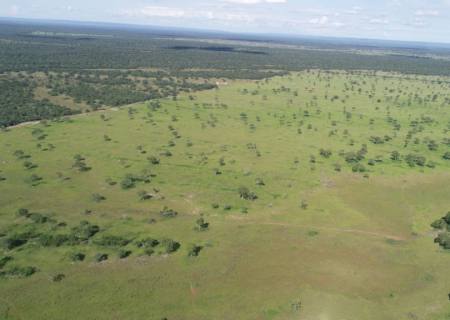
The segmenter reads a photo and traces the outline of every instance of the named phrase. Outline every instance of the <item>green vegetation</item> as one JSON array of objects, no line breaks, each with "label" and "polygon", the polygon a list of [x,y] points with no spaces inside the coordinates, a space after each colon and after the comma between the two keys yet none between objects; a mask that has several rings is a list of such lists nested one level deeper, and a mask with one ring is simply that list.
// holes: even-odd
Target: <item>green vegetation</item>
[{"label": "green vegetation", "polygon": [[[449,209],[449,182],[450,79],[444,75],[424,76],[372,71],[352,71],[370,59],[356,54],[341,64],[350,71],[310,70],[311,60],[298,62],[297,56],[320,60],[322,68],[334,67],[323,62],[331,54],[319,50],[318,56],[298,50],[279,70],[284,75],[267,78],[259,74],[270,69],[257,69],[256,81],[227,79],[227,85],[194,88],[126,106],[11,128],[0,132],[0,273],[1,318],[22,319],[163,319],[388,319],[446,319],[450,311],[448,301],[449,215],[430,223]],[[27,32],[15,36],[30,39],[0,47],[1,66],[10,78],[18,64],[5,67],[12,49],[25,48],[21,63],[30,74],[35,67],[53,70],[43,77],[52,81],[51,92],[70,96],[87,105],[102,107],[156,97],[131,93],[120,96],[136,82],[128,77],[148,76],[141,70],[118,71],[118,77],[82,75],[81,69],[98,66],[124,68],[150,66],[139,50],[110,56],[108,52],[124,38],[100,37],[76,50],[98,49],[95,62],[90,55],[81,55],[78,61],[67,57],[78,37]],[[219,57],[224,69],[216,72],[231,73],[238,67],[285,58],[280,48],[261,49],[266,54],[244,53],[243,46],[229,52],[167,47],[168,40],[151,39],[151,43],[166,44],[164,52],[176,57],[177,74],[168,87],[180,82],[185,67],[196,67],[197,60],[187,63],[195,50],[204,67]],[[388,58],[382,55],[369,64],[375,69]],[[64,46],[55,50],[53,43],[57,37]],[[83,95],[83,88],[90,88],[95,96]],[[124,86],[117,96],[110,93],[118,86]],[[348,53],[333,53],[333,57],[347,57]],[[249,54],[253,59],[235,59]],[[35,45],[43,50],[31,53]],[[416,57],[418,70],[423,62]],[[139,49],[148,48],[145,40]],[[285,72],[305,68],[302,72]]]}]

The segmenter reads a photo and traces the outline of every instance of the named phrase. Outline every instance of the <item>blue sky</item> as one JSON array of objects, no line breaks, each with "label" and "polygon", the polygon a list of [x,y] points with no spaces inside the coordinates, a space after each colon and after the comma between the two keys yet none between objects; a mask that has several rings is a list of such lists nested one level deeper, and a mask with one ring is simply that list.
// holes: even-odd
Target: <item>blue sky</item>
[{"label": "blue sky", "polygon": [[344,0],[340,1],[322,0],[125,0],[0,0],[0,16],[7,17],[74,20],[112,22],[222,30],[235,32],[278,33],[329,36],[441,42],[450,43],[450,0],[384,0],[360,1]]}]

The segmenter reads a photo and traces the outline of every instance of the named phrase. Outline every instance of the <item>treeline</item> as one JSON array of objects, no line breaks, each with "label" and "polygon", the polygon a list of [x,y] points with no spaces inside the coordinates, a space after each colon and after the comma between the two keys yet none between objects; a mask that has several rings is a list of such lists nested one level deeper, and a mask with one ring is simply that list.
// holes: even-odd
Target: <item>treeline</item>
[{"label": "treeline", "polygon": [[49,119],[76,113],[74,110],[53,104],[46,100],[35,100],[32,93],[33,84],[26,80],[20,81],[0,80],[0,127],[4,127],[14,125],[23,122],[45,119]]},{"label": "treeline", "polygon": [[412,56],[409,49],[408,55],[389,55],[385,54],[369,55],[329,50],[313,50],[270,47],[248,47],[241,45],[217,47],[201,41],[175,39],[156,37],[150,33],[141,31],[121,30],[81,27],[80,31],[72,26],[71,32],[86,34],[104,34],[110,37],[83,37],[63,36],[53,37],[31,36],[32,32],[45,28],[63,35],[66,27],[54,25],[55,26],[10,25],[3,23],[0,38],[5,39],[0,46],[0,72],[23,70],[33,71],[44,70],[117,69],[159,68],[172,70],[195,69],[212,69],[205,76],[211,77],[216,70],[232,70],[222,74],[218,71],[217,76],[221,77],[225,75],[229,78],[260,78],[262,70],[270,70],[297,71],[314,68],[350,70],[360,69],[390,71],[431,75],[450,75],[450,61]]}]

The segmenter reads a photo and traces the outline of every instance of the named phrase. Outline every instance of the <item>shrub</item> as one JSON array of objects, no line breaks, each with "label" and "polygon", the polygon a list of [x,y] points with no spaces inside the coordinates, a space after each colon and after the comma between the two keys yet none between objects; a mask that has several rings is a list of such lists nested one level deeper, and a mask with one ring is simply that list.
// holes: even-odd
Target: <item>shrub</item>
[{"label": "shrub", "polygon": [[30,170],[38,167],[37,166],[37,165],[32,163],[31,161],[25,161],[23,165],[24,165],[25,169]]},{"label": "shrub", "polygon": [[445,249],[450,249],[450,232],[442,232],[435,238],[434,242],[438,243],[441,246]]},{"label": "shrub", "polygon": [[219,204],[218,203],[215,203],[211,204],[211,206],[214,210],[215,209],[219,208]]},{"label": "shrub", "polygon": [[153,198],[153,195],[144,190],[138,192],[138,196],[140,200],[149,200]]},{"label": "shrub", "polygon": [[203,217],[199,217],[201,218],[197,219],[196,224],[197,225],[196,228],[197,230],[202,231],[207,230],[209,226],[209,223],[205,221]]},{"label": "shrub", "polygon": [[352,166],[352,171],[355,172],[366,172],[366,168],[362,164],[358,163]]},{"label": "shrub", "polygon": [[75,161],[72,167],[78,169],[78,171],[83,172],[85,172],[91,170],[91,166],[90,168],[85,162],[85,158],[78,154],[79,155],[75,155],[74,158]]},{"label": "shrub", "polygon": [[74,253],[70,255],[70,259],[75,262],[79,261],[83,261],[85,259],[85,255],[84,253],[76,252],[78,253]]},{"label": "shrub", "polygon": [[19,247],[27,243],[28,239],[21,234],[13,234],[3,239],[2,243],[4,248],[11,250],[15,248]]},{"label": "shrub", "polygon": [[10,256],[1,256],[0,259],[0,269],[2,269],[6,264],[12,260],[14,259]]},{"label": "shrub", "polygon": [[169,218],[176,217],[178,214],[179,213],[173,210],[168,208],[169,207],[165,207],[160,211],[160,215],[163,217]]},{"label": "shrub", "polygon": [[100,230],[99,226],[95,225],[92,224],[87,221],[81,221],[79,225],[73,228],[70,236],[70,240],[76,242],[74,243],[79,243],[79,242],[88,240],[90,238],[100,231]]},{"label": "shrub", "polygon": [[348,163],[356,163],[362,160],[359,155],[354,152],[349,152],[344,154],[345,161]]},{"label": "shrub", "polygon": [[203,247],[198,245],[194,245],[190,246],[190,247],[188,251],[188,256],[193,257],[197,257],[202,249],[203,249]]},{"label": "shrub", "polygon": [[332,155],[332,151],[331,150],[321,149],[320,149],[319,153],[322,157],[327,158],[328,158]]},{"label": "shrub", "polygon": [[238,191],[241,199],[250,200],[254,200],[258,198],[255,193],[251,192],[248,188],[244,187],[240,187]]},{"label": "shrub", "polygon": [[442,218],[441,218],[437,220],[435,220],[432,224],[431,222],[431,227],[435,229],[443,229],[447,227],[447,225],[446,221]]},{"label": "shrub", "polygon": [[28,218],[34,222],[35,223],[41,223],[41,224],[49,222],[55,222],[55,220],[50,218],[50,217],[44,215],[39,213],[32,213],[28,215]]},{"label": "shrub", "polygon": [[94,258],[94,259],[96,262],[100,262],[104,261],[108,259],[108,254],[102,253],[97,253]]},{"label": "shrub", "polygon": [[127,189],[134,188],[137,182],[151,183],[149,182],[151,182],[149,174],[136,175],[132,174],[128,174],[122,179],[121,184],[122,189]]},{"label": "shrub", "polygon": [[33,174],[29,177],[28,181],[32,186],[36,186],[40,184],[40,183],[43,179],[43,178],[35,174]]},{"label": "shrub", "polygon": [[301,200],[300,207],[304,210],[306,210],[308,208],[308,204],[305,200]]},{"label": "shrub", "polygon": [[308,236],[313,237],[317,236],[319,233],[319,232],[315,230],[311,230],[307,232]]},{"label": "shrub", "polygon": [[450,160],[450,152],[447,152],[441,157],[445,160]]},{"label": "shrub", "polygon": [[30,213],[29,214],[29,210],[24,208],[20,208],[19,210],[18,208],[17,215],[23,217],[28,217]]},{"label": "shrub", "polygon": [[401,156],[399,152],[397,151],[392,151],[390,157],[391,160],[396,161],[400,160],[401,158]]},{"label": "shrub", "polygon": [[128,250],[120,250],[118,254],[119,258],[122,259],[129,257],[131,255],[132,251]]},{"label": "shrub", "polygon": [[108,185],[113,186],[117,184],[117,182],[110,178],[107,178],[105,181]]},{"label": "shrub", "polygon": [[38,239],[38,243],[43,246],[46,247],[58,247],[65,244],[69,241],[69,236],[62,234],[41,234]]},{"label": "shrub", "polygon": [[123,190],[124,189],[129,189],[135,187],[135,183],[131,178],[127,177],[125,177],[121,182],[120,184]]},{"label": "shrub", "polygon": [[121,236],[109,235],[105,235],[100,238],[94,240],[94,244],[101,246],[116,247],[125,246],[132,241]]},{"label": "shrub", "polygon": [[430,226],[436,229],[448,229],[446,230],[450,231],[450,210],[445,216],[435,221]]},{"label": "shrub", "polygon": [[443,219],[447,222],[446,223],[450,225],[450,211],[448,212],[447,213],[442,219]]},{"label": "shrub", "polygon": [[420,166],[424,166],[426,162],[426,158],[424,156],[413,154],[408,154],[405,158],[406,163],[411,167],[413,167],[416,165]]},{"label": "shrub", "polygon": [[61,273],[57,274],[52,277],[52,281],[54,282],[58,282],[62,281],[65,277],[65,275]]},{"label": "shrub", "polygon": [[153,250],[155,249],[150,248],[146,248],[144,251],[145,254],[149,256],[153,255],[155,251]]},{"label": "shrub", "polygon": [[32,275],[38,271],[39,270],[35,267],[29,266],[26,267],[14,266],[9,269],[5,271],[4,270],[1,274],[8,276],[19,277],[23,278],[24,277],[28,277]]},{"label": "shrub", "polygon": [[160,159],[154,156],[151,156],[147,158],[150,163],[154,165],[156,165],[160,164]]},{"label": "shrub", "polygon": [[261,186],[265,186],[265,185],[264,181],[260,178],[257,178],[256,181],[256,185]]},{"label": "shrub", "polygon": [[100,202],[106,200],[106,199],[107,198],[102,195],[97,193],[93,193],[95,194],[92,194],[92,200],[95,202]]},{"label": "shrub", "polygon": [[368,139],[374,144],[382,144],[386,141],[382,138],[377,136],[372,136]]},{"label": "shrub", "polygon": [[178,250],[180,246],[181,245],[177,242],[171,239],[165,239],[161,241],[162,246],[164,247],[165,253],[169,254],[174,252]]},{"label": "shrub", "polygon": [[429,168],[435,168],[436,167],[436,163],[432,161],[428,161],[430,162],[427,162],[426,166]]},{"label": "shrub", "polygon": [[150,238],[144,238],[146,239],[139,240],[135,242],[136,246],[139,248],[149,248],[157,246],[159,243],[160,242],[156,239]]}]

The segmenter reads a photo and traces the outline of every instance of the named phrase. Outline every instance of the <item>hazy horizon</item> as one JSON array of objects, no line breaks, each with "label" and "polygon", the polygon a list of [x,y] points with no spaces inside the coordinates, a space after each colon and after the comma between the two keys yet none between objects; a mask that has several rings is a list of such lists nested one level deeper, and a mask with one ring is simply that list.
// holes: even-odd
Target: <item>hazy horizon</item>
[{"label": "hazy horizon", "polygon": [[186,3],[179,0],[152,0],[108,1],[64,0],[56,2],[51,0],[7,0],[0,4],[0,16],[6,18],[15,18],[99,23],[109,23],[171,28],[182,28],[248,34],[274,34],[294,36],[302,36],[369,39],[439,43],[450,43],[450,0],[417,1],[385,0],[374,3],[367,1],[353,1],[347,0],[336,2],[325,0],[312,1],[278,0],[225,0],[209,1],[197,0]]}]

